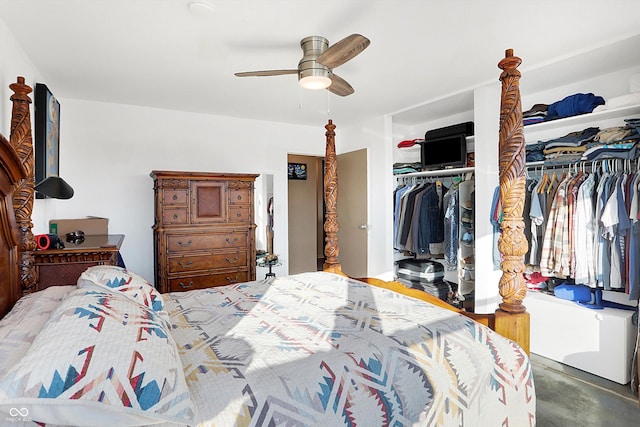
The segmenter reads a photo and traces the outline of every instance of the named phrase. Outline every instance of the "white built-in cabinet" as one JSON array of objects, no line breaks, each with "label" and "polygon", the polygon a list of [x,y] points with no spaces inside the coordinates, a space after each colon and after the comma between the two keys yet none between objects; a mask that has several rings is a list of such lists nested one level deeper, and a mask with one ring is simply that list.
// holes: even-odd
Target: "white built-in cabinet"
[{"label": "white built-in cabinet", "polygon": [[[499,114],[501,85],[497,82],[467,90],[398,112],[390,117],[394,162],[407,162],[411,153],[397,148],[397,143],[404,139],[420,138],[428,130],[472,120],[475,126],[474,146],[475,158],[474,178],[475,190],[475,313],[489,313],[495,311],[499,302],[498,285],[501,272],[495,268],[493,261],[494,236],[489,217],[494,188],[499,185],[498,166]],[[630,311],[613,309],[593,310],[547,295],[533,295],[529,292],[524,302],[531,316],[531,352],[535,353],[623,384],[629,381],[630,366],[636,334]],[[528,71],[522,65],[520,85],[523,112],[537,103],[549,104],[571,94],[591,92],[608,99],[628,94],[630,77],[640,71],[640,57],[630,64],[629,58],[611,56],[606,68],[593,66],[601,73],[591,75],[585,67],[590,54],[586,53],[579,57],[567,59]],[[623,119],[629,117],[640,117],[640,105],[634,105],[524,127],[525,141],[530,142],[557,137],[595,125],[602,128],[624,124]],[[623,42],[637,48],[638,36]],[[624,295],[604,295],[621,303]],[[414,161],[419,161],[419,150],[414,150]],[[616,63],[623,65],[614,69]]]}]

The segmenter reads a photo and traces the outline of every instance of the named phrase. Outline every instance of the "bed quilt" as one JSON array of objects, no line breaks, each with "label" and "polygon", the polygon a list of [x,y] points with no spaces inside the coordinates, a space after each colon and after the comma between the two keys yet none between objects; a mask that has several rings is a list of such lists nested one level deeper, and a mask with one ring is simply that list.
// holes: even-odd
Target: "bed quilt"
[{"label": "bed quilt", "polygon": [[170,316],[171,332],[178,347],[191,397],[196,407],[196,419],[200,426],[243,426],[266,425],[312,426],[535,426],[535,391],[530,362],[525,352],[516,344],[466,317],[398,293],[372,286],[334,274],[318,272],[228,286],[163,295]]}]

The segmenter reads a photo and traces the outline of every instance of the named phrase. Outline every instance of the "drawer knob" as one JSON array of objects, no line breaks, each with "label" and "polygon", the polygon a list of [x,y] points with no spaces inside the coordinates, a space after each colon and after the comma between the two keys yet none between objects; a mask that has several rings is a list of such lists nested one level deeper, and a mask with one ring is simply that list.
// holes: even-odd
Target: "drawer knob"
[{"label": "drawer knob", "polygon": [[228,257],[226,258],[225,258],[228,263],[231,264],[237,263],[239,260],[238,256],[237,258],[236,256],[233,260]]},{"label": "drawer knob", "polygon": [[240,195],[238,195],[237,198],[237,200],[242,200],[242,196]]},{"label": "drawer knob", "polygon": [[177,194],[174,194],[172,198],[173,198],[174,201],[178,199]]},{"label": "drawer knob", "polygon": [[186,263],[186,264],[181,261],[178,262],[180,266],[184,268],[189,267],[192,265],[192,261],[191,260]]},{"label": "drawer knob", "polygon": [[233,240],[228,237],[227,236],[226,241],[227,243],[231,244],[235,244],[237,243],[239,239],[236,236]]},{"label": "drawer knob", "polygon": [[187,284],[182,283],[184,282],[179,282],[179,286],[184,289],[188,289],[192,287],[193,283],[193,281],[191,281]]},{"label": "drawer knob", "polygon": [[176,220],[178,219],[178,215],[174,213],[173,215],[173,219]]},{"label": "drawer knob", "polygon": [[239,281],[239,276],[237,275],[236,274],[235,278],[232,279],[231,277],[227,276],[226,279],[229,283],[235,283]]},{"label": "drawer knob", "polygon": [[239,218],[243,215],[241,213],[237,213],[237,217]]},{"label": "drawer knob", "polygon": [[191,245],[192,244],[192,240],[188,240],[185,244],[184,242],[180,240],[179,242],[178,240],[178,244],[183,247],[186,247]]}]

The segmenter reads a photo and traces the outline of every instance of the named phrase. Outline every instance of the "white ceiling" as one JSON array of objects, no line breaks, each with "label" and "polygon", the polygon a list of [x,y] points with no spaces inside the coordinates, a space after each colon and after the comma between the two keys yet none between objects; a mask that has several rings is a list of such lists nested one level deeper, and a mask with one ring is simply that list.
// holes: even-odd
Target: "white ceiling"
[{"label": "white ceiling", "polygon": [[[523,79],[545,64],[600,48],[597,52],[554,76],[538,73],[537,80],[566,79],[640,63],[640,0],[627,0],[208,0],[212,10],[196,13],[188,7],[190,0],[0,0],[0,15],[41,74],[44,81],[58,98],[83,99],[310,125],[324,124],[328,115],[341,127],[364,119],[394,113],[456,93],[462,93],[478,85],[499,80],[498,64],[508,47],[523,59]],[[296,68],[302,53],[298,42],[308,35],[323,35],[332,44],[352,33],[364,34],[372,43],[363,53],[334,71],[355,88],[355,94],[342,98],[325,91],[310,91],[299,88],[295,75],[237,78],[233,72],[243,71]],[[630,38],[623,52],[608,49],[609,44]],[[405,114],[406,122],[425,121],[424,116]]]}]

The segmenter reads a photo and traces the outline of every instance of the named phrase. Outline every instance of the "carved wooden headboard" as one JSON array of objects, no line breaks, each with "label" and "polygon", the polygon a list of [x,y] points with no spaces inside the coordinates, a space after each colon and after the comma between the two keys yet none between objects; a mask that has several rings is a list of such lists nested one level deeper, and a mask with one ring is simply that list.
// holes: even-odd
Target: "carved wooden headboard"
[{"label": "carved wooden headboard", "polygon": [[0,134],[0,279],[7,281],[0,286],[0,317],[3,317],[23,294],[35,288],[35,279],[32,258],[32,252],[36,246],[32,230],[31,216],[33,207],[34,189],[34,165],[29,93],[33,90],[24,83],[24,77],[18,77],[17,82],[9,86],[15,93],[10,97],[13,102],[9,141]]}]

